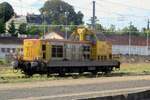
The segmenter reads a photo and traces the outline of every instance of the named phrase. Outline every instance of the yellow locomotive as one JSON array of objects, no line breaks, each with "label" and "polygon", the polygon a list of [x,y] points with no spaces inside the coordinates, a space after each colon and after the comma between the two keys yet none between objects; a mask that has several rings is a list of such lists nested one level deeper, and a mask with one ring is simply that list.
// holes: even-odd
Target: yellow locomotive
[{"label": "yellow locomotive", "polygon": [[103,72],[107,73],[111,72],[115,68],[120,68],[120,63],[117,59],[113,59],[112,50],[112,44],[105,41],[102,41],[98,40],[95,33],[88,29],[83,27],[80,27],[75,30],[70,37],[71,38],[67,40],[47,39],[26,39],[24,40],[23,49],[23,57],[18,57],[18,59],[14,62],[13,63],[13,68],[16,69],[21,69],[24,74],[32,76],[34,74],[45,74],[49,75],[54,73],[58,73],[59,75],[63,75],[66,73],[79,73],[90,72],[93,74],[97,74],[97,72]]}]

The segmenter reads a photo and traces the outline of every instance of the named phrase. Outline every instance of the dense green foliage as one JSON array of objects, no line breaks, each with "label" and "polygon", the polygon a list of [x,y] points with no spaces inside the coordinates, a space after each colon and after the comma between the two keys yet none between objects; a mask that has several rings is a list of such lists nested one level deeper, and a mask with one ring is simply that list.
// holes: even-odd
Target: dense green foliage
[{"label": "dense green foliage", "polygon": [[[147,30],[147,28],[143,28],[141,31],[137,29],[137,27],[131,24],[131,25],[124,27],[121,29],[116,29],[116,26],[112,24],[108,27],[105,27],[101,24],[100,23],[96,18],[95,30],[98,32],[105,33],[103,34],[110,35],[116,34],[119,35],[127,35],[131,34],[129,35],[140,36],[146,36],[148,33],[150,37],[150,30]],[[89,28],[92,28],[92,24],[91,23],[92,23],[92,19],[90,19],[90,24],[88,22],[87,24]]]},{"label": "dense green foliage", "polygon": [[130,31],[130,34],[135,35],[139,35],[139,30],[137,29],[138,28],[133,25],[129,25],[131,26],[125,27],[122,29],[123,34],[129,34]]},{"label": "dense green foliage", "polygon": [[19,27],[18,32],[20,34],[27,34],[27,29],[26,31],[27,24],[26,23],[22,23]]},{"label": "dense green foliage", "polygon": [[0,34],[1,34],[5,33],[6,29],[5,23],[14,15],[14,11],[12,7],[9,3],[5,2],[1,3],[0,4]]},{"label": "dense green foliage", "polygon": [[3,21],[6,22],[14,15],[14,11],[12,7],[9,3],[5,2],[4,2],[0,4],[0,19],[1,19],[5,20]]},{"label": "dense green foliage", "polygon": [[11,35],[16,35],[16,29],[14,23],[14,21],[10,21],[12,22],[10,23],[8,33],[13,34]]},{"label": "dense green foliage", "polygon": [[83,15],[80,11],[76,13],[72,5],[69,4],[63,1],[59,0],[49,0],[47,1],[46,1],[44,5],[40,10],[42,15],[44,15],[44,16],[46,20],[47,24],[60,25],[73,24],[78,25],[83,24],[82,18],[83,20]]},{"label": "dense green foliage", "polygon": [[28,28],[26,33],[29,35],[37,35],[41,36],[43,32],[44,28],[42,27],[37,27],[33,26]]},{"label": "dense green foliage", "polygon": [[1,19],[0,20],[0,34],[1,34],[5,33],[5,29],[6,30],[4,21]]}]

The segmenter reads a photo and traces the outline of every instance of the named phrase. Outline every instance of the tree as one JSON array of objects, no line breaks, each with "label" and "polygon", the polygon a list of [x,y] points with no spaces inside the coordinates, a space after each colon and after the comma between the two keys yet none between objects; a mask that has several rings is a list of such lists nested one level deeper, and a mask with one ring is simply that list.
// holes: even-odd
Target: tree
[{"label": "tree", "polygon": [[5,32],[6,29],[4,21],[1,19],[0,20],[0,34],[6,33]]},{"label": "tree", "polygon": [[8,33],[13,34],[11,35],[16,35],[16,29],[14,23],[14,21],[10,21],[12,22],[10,23]]},{"label": "tree", "polygon": [[4,21],[4,23],[8,21],[14,14],[14,11],[12,7],[9,3],[5,2],[4,2],[0,4],[0,19],[3,19]]},{"label": "tree", "polygon": [[36,27],[38,26],[30,26],[32,27],[28,27],[26,33],[26,34],[31,35],[35,35],[42,36],[43,34],[43,30],[45,29],[41,26]]},{"label": "tree", "polygon": [[22,23],[19,27],[18,31],[20,35],[21,34],[27,34],[27,29],[26,31],[27,25],[26,23]]},{"label": "tree", "polygon": [[138,33],[140,33],[138,29],[136,29],[138,28],[133,25],[129,25],[131,26],[125,27],[122,29],[122,34],[129,34],[130,32],[131,35],[135,35],[136,36],[141,35]]},{"label": "tree", "polygon": [[110,29],[109,27],[109,31],[114,32],[116,31],[116,29],[115,25],[111,24]]},{"label": "tree", "polygon": [[116,29],[115,25],[111,24],[109,28],[107,29],[106,33],[109,34],[115,34]]},{"label": "tree", "polygon": [[76,14],[76,18],[75,23],[77,23],[77,25],[82,24],[83,24],[83,20],[82,22],[84,16],[82,12],[80,11]]},{"label": "tree", "polygon": [[78,25],[83,24],[82,18],[83,20],[83,15],[80,11],[76,13],[74,10],[73,6],[63,1],[59,0],[49,0],[47,1],[46,1],[44,5],[40,10],[41,13],[45,19],[48,24],[61,24],[65,25],[68,24],[68,25],[72,23],[75,25]]},{"label": "tree", "polygon": [[144,27],[145,28],[142,28],[141,32],[142,34],[140,35],[144,36],[148,36],[146,35],[150,36],[150,30]]}]

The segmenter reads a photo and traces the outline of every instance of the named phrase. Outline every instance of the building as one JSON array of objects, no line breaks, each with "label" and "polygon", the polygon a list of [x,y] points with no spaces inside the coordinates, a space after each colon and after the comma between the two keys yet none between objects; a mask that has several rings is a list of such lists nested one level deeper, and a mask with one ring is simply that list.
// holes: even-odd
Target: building
[{"label": "building", "polygon": [[[130,39],[128,35],[108,35],[110,36],[106,36],[106,40],[112,43],[112,50],[113,54],[117,54],[128,55],[150,55],[150,47],[147,46],[147,40],[146,37],[138,36],[131,36]],[[150,40],[148,43],[149,44],[150,44]]]},{"label": "building", "polygon": [[22,45],[23,43],[23,39],[14,37],[0,37],[0,59],[4,59],[6,56],[7,55],[11,53],[13,54],[18,53],[22,53],[23,51]]},{"label": "building", "polygon": [[20,16],[14,15],[10,20],[6,22],[6,30],[10,29],[9,28],[9,27],[10,24],[13,20],[14,22],[15,27],[17,30],[22,23],[34,25],[38,25],[42,24],[42,20],[43,21],[40,15],[31,14],[27,14],[27,16]]},{"label": "building", "polygon": [[14,15],[10,20],[6,22],[6,30],[8,30],[11,22],[14,21],[15,28],[18,29],[19,29],[19,27],[22,23],[26,23],[27,25],[27,21],[26,16],[18,16]]},{"label": "building", "polygon": [[49,33],[48,33],[44,36],[46,40],[47,39],[61,39],[61,40],[65,39],[63,35],[63,33],[57,32],[51,32]]}]

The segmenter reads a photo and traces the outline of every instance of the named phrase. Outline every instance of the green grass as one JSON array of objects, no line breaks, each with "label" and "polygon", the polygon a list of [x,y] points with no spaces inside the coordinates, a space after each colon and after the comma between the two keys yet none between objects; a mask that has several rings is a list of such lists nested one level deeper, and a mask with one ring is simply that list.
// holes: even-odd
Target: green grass
[{"label": "green grass", "polygon": [[54,79],[56,78],[52,77],[48,78],[47,77],[46,75],[41,76],[39,75],[34,75],[34,76],[30,78],[26,78],[25,75],[21,74],[21,72],[19,71],[16,73],[14,73],[12,68],[4,67],[0,67],[0,83],[10,83],[23,82],[38,81],[55,80]]},{"label": "green grass", "polygon": [[5,64],[5,60],[4,59],[0,59],[0,65],[4,65]]},{"label": "green grass", "polygon": [[[26,77],[22,74],[21,73],[20,71],[16,73],[14,73],[12,68],[10,67],[0,67],[0,83],[13,83],[24,82],[39,81],[55,80],[64,79],[80,78],[84,78],[87,76],[70,76],[64,77],[62,78],[53,76],[48,78],[47,77],[46,75],[41,76],[39,75],[34,75],[33,77],[29,78],[24,78]],[[150,64],[148,63],[143,63],[135,64],[137,63],[131,64],[125,63],[121,65],[121,69],[119,71],[115,71],[111,74],[109,75],[112,76],[118,76],[122,75],[120,76],[127,75],[133,75],[150,74]]]},{"label": "green grass", "polygon": [[150,64],[148,63],[134,63],[130,64],[128,63],[124,63],[123,65],[122,63],[120,70],[115,72],[119,73],[132,74],[150,74]]}]

